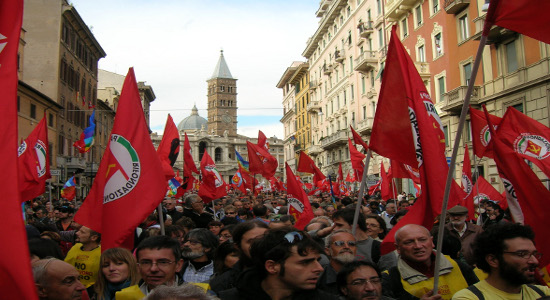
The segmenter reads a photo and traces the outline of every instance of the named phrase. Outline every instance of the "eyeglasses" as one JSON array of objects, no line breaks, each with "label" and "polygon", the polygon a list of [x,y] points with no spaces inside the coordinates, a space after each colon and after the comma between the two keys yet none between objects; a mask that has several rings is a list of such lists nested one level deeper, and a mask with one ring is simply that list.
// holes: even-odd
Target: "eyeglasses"
[{"label": "eyeglasses", "polygon": [[138,265],[143,268],[150,268],[154,265],[157,265],[158,268],[166,268],[170,266],[172,264],[176,262],[174,261],[164,260],[160,260],[156,262],[155,262],[148,260],[142,260],[138,262]]},{"label": "eyeglasses", "polygon": [[519,251],[511,252],[503,251],[503,253],[506,253],[514,255],[518,257],[520,257],[527,260],[528,259],[532,256],[536,258],[538,260],[542,258],[542,253],[541,253],[537,251],[532,252],[524,250],[523,251]]},{"label": "eyeglasses", "polygon": [[349,284],[353,286],[362,286],[368,283],[375,284],[380,284],[381,282],[381,278],[379,277],[374,277],[370,279],[358,279],[354,280],[350,283]]},{"label": "eyeglasses", "polygon": [[302,234],[298,232],[294,231],[295,232],[290,232],[288,233],[284,236],[285,240],[291,244],[292,244],[295,242],[301,241],[303,238]]},{"label": "eyeglasses", "polygon": [[351,247],[357,246],[356,245],[356,241],[346,241],[348,242],[344,241],[340,240],[341,241],[337,241],[333,242],[334,245],[340,247],[340,246],[344,246],[346,244]]}]

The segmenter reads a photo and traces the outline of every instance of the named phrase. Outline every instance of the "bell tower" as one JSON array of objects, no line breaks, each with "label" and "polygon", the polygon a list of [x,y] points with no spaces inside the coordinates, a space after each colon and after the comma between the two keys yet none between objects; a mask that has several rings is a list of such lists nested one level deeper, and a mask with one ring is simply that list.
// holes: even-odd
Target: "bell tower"
[{"label": "bell tower", "polygon": [[221,50],[219,59],[211,78],[207,80],[208,88],[207,96],[208,102],[208,132],[222,137],[227,130],[228,136],[237,136],[237,90],[236,83],[237,79],[233,78],[223,55],[223,50]]}]

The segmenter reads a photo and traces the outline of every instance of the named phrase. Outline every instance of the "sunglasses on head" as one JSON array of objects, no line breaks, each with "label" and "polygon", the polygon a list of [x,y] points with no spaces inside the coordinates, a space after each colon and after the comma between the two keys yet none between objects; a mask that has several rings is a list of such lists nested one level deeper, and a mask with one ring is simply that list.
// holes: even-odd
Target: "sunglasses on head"
[{"label": "sunglasses on head", "polygon": [[296,242],[303,240],[303,237],[301,233],[295,231],[287,233],[284,237],[285,239],[288,243],[293,244]]}]

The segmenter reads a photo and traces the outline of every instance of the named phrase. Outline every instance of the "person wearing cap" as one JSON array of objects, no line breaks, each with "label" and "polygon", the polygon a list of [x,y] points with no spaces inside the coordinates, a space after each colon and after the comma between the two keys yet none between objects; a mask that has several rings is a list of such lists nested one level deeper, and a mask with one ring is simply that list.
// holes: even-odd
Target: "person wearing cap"
[{"label": "person wearing cap", "polygon": [[59,208],[59,219],[56,223],[56,226],[59,231],[67,231],[78,230],[80,226],[73,221],[74,212],[74,208],[67,206],[64,205]]},{"label": "person wearing cap", "polygon": [[460,239],[462,246],[461,253],[465,259],[467,263],[473,266],[475,262],[475,259],[473,253],[473,244],[477,236],[483,232],[482,227],[466,221],[468,217],[468,210],[465,206],[456,205],[447,211],[450,217],[450,222],[444,226],[450,231],[450,233]]}]

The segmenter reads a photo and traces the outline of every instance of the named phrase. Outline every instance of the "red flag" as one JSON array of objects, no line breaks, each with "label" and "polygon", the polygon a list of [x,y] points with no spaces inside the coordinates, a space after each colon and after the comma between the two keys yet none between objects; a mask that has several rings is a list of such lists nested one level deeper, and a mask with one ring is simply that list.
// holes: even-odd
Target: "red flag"
[{"label": "red flag", "polygon": [[15,0],[13,1],[0,1],[0,91],[3,95],[0,99],[1,106],[0,113],[0,154],[0,165],[3,169],[0,173],[0,184],[2,192],[2,206],[3,216],[0,220],[0,225],[2,229],[0,233],[0,240],[4,245],[0,250],[0,286],[2,290],[2,297],[6,299],[38,299],[30,265],[30,258],[25,230],[22,215],[19,183],[18,178],[18,155],[17,151],[18,141],[17,85],[18,81],[17,72],[17,53],[19,44],[23,11],[23,0]]},{"label": "red flag", "polygon": [[340,161],[339,166],[337,178],[337,182],[343,182],[344,179],[342,165]]},{"label": "red flag", "polygon": [[381,189],[381,185],[382,181],[380,179],[377,183],[369,187],[368,192],[369,195],[372,195],[378,191],[382,190]]},{"label": "red flag", "polygon": [[268,152],[269,150],[269,144],[265,135],[261,130],[259,130],[258,135],[258,141],[257,145],[262,148],[265,148]]},{"label": "red flag", "polygon": [[393,190],[392,178],[390,174],[386,173],[383,162],[381,162],[380,169],[381,179],[381,183],[380,187],[382,200],[386,201],[392,199]]},{"label": "red flag", "polygon": [[348,170],[347,177],[346,175],[345,181],[348,182],[358,182],[357,178],[356,180],[355,171],[353,170]]},{"label": "red flag", "polygon": [[[91,189],[80,209],[75,216],[76,221],[102,234],[102,248],[124,247],[129,249],[133,248],[133,234],[136,227],[155,209],[165,196],[167,185],[159,158],[148,134],[148,127],[145,120],[140,97],[133,68],[130,68],[124,82],[115,120],[109,141]],[[128,213],[128,208],[132,208],[132,213]]]},{"label": "red flag", "polygon": [[352,126],[350,124],[350,127],[355,145],[357,146],[357,143],[358,144],[363,146],[363,151],[365,151],[365,153],[368,149],[368,146],[367,145],[358,133],[354,130]]},{"label": "red flag", "polygon": [[543,12],[550,10],[550,2],[546,0],[491,0],[484,27],[483,35],[488,36],[489,30],[493,24],[518,32],[548,44],[550,43],[550,19],[544,16]]},{"label": "red flag", "polygon": [[[493,153],[492,146],[490,143],[491,136],[487,121],[483,112],[479,110],[475,109],[470,106],[470,111],[472,134],[472,142],[474,154],[482,159],[483,156],[493,158]],[[496,129],[503,119],[493,115],[489,115],[491,122]]]},{"label": "red flag", "polygon": [[[508,143],[508,139],[505,135],[501,135],[501,130],[501,126],[495,135],[492,131],[494,147],[494,158],[502,180],[507,193],[510,197],[508,201],[511,211],[513,202],[520,203],[525,225],[530,225],[535,233],[535,242],[539,251],[545,255],[540,260],[540,266],[546,266],[550,261],[550,241],[547,231],[550,226],[550,219],[545,208],[547,205],[547,199],[550,199],[550,191],[544,186],[536,175],[525,162],[522,156],[517,153]],[[514,113],[514,108],[509,108],[503,118],[503,124],[510,114]],[[516,217],[514,221],[519,221]]]},{"label": "red flag", "polygon": [[479,203],[483,200],[489,200],[493,201],[498,202],[505,200],[505,196],[504,196],[495,189],[483,176],[479,176],[474,186],[474,201]]},{"label": "red flag", "polygon": [[300,150],[299,163],[298,161],[297,171],[307,173],[314,174],[313,179],[313,183],[316,184],[320,181],[321,181],[327,178],[326,177],[319,169],[315,164],[313,160],[304,152]]},{"label": "red flag", "polygon": [[287,198],[289,210],[288,213],[294,216],[296,222],[294,227],[301,230],[305,227],[314,216],[308,197],[302,187],[295,178],[294,174],[289,166],[285,163],[286,167],[287,185]]},{"label": "red flag", "polygon": [[232,187],[239,190],[243,193],[246,194],[246,189],[244,181],[241,174],[241,169],[240,167],[232,178],[231,183],[231,185]]},{"label": "red flag", "polygon": [[420,184],[420,177],[419,170],[410,166],[394,160],[390,160],[390,171],[394,179],[395,178],[409,178],[413,180],[416,184]]},{"label": "red flag", "polygon": [[350,158],[354,175],[356,181],[360,182],[361,181],[363,176],[364,164],[363,160],[366,156],[358,151],[353,144],[352,145],[351,139],[348,138],[348,145],[350,153]]},{"label": "red flag", "polygon": [[174,172],[172,168],[176,161],[179,154],[180,146],[180,139],[178,130],[170,114],[168,114],[164,132],[162,139],[157,149],[157,153],[161,162],[163,170],[166,180],[169,180],[174,177]]},{"label": "red flag", "polygon": [[469,149],[466,143],[465,148],[463,163],[461,186],[466,195],[463,205],[464,207],[468,208],[468,216],[470,220],[475,219],[475,214],[473,184],[472,177],[471,164],[469,154]]},{"label": "red flag", "polygon": [[[421,78],[414,64],[396,33],[395,25],[392,30],[381,89],[370,142],[371,149],[388,158],[419,168],[422,189],[422,193],[407,215],[392,230],[386,237],[382,244],[382,252],[386,253],[394,249],[394,232],[405,224],[420,224],[430,229],[436,216],[441,212],[448,167],[445,155],[445,136],[440,119]],[[448,206],[452,207],[453,199],[459,202],[460,196],[456,194],[456,188],[452,188],[451,199]]]},{"label": "red flag", "polygon": [[49,149],[47,131],[46,116],[44,112],[44,116],[28,137],[19,147],[18,153],[19,175],[19,188],[21,192],[21,201],[27,201],[39,196],[45,192],[46,180],[51,178],[50,172]]},{"label": "red flag", "polygon": [[529,117],[512,107],[509,107],[497,131],[501,138],[501,140],[508,147],[513,149],[519,156],[532,162],[538,166],[546,175],[550,177],[550,128]]},{"label": "red flag", "polygon": [[192,173],[199,174],[199,172],[193,160],[190,144],[186,133],[184,133],[184,168],[183,173],[184,171],[184,176],[188,176],[186,177],[192,176]]},{"label": "red flag", "polygon": [[202,158],[200,166],[201,170],[201,177],[202,181],[199,189],[198,194],[202,199],[204,203],[208,203],[216,199],[218,199],[226,195],[227,195],[226,184],[222,177],[217,170],[214,162],[210,156],[207,151],[205,151]]},{"label": "red flag", "polygon": [[249,162],[249,169],[252,174],[260,174],[267,179],[273,177],[275,173],[278,166],[277,160],[264,148],[247,141],[248,154]]}]

